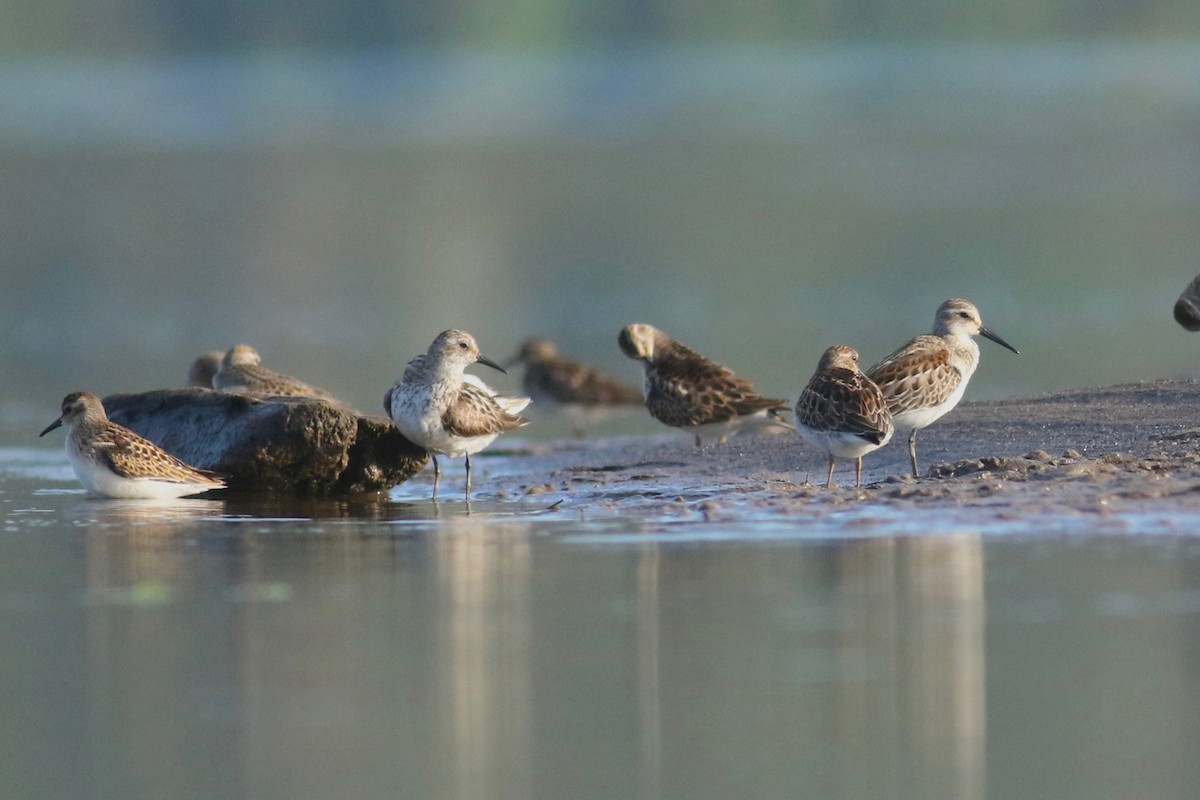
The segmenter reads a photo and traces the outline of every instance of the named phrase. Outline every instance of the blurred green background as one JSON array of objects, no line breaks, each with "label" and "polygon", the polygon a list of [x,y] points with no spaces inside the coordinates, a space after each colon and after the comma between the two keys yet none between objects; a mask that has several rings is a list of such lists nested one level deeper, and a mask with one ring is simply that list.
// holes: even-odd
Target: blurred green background
[{"label": "blurred green background", "polygon": [[63,394],[81,388],[103,394],[180,384],[194,355],[241,341],[256,345],[268,366],[298,375],[372,411],[405,362],[448,326],[468,329],[492,358],[504,358],[535,333],[636,382],[638,371],[615,347],[616,332],[627,321],[648,321],[752,378],[767,394],[795,396],[829,343],[851,343],[869,363],[928,326],[940,300],[957,294],[976,301],[987,324],[1023,351],[1018,358],[988,343],[969,398],[1194,373],[1196,342],[1170,318],[1173,300],[1200,267],[1200,17],[1190,2],[588,2],[134,2],[0,3],[0,261],[3,265],[0,418],[17,430],[53,415]]}]

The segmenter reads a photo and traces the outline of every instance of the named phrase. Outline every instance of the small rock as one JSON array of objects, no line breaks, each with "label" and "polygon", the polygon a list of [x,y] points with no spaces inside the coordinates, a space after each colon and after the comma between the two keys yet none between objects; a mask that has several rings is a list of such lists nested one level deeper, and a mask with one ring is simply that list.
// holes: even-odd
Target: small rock
[{"label": "small rock", "polygon": [[1081,454],[1077,450],[1069,448],[1063,452],[1063,458],[1073,459],[1077,459],[1081,457]]}]

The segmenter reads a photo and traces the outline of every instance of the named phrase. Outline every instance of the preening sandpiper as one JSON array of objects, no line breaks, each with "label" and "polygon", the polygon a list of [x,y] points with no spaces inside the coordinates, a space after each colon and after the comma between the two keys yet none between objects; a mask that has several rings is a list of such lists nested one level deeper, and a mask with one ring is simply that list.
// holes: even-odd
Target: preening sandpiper
[{"label": "preening sandpiper", "polygon": [[554,342],[541,338],[533,338],[525,341],[515,356],[505,366],[524,364],[523,390],[532,398],[536,409],[556,411],[573,422],[577,434],[581,434],[585,423],[598,418],[615,408],[643,405],[644,400],[641,392],[596,368],[561,354]]},{"label": "preening sandpiper", "polygon": [[744,428],[794,427],[778,413],[789,406],[786,400],[765,398],[757,393],[750,382],[736,375],[733,371],[710,360],[650,325],[637,323],[625,326],[619,334],[618,343],[627,357],[644,362],[644,401],[651,415],[666,425],[693,430],[697,447],[702,446],[702,435],[717,436],[722,442],[728,434]]},{"label": "preening sandpiper", "polygon": [[475,339],[462,330],[446,330],[433,341],[425,354],[419,355],[407,364],[402,378],[385,394],[384,404],[393,422],[404,436],[430,453],[435,469],[434,494],[436,499],[440,474],[437,455],[466,456],[466,495],[469,501],[471,490],[471,455],[487,447],[500,434],[528,424],[519,414],[530,402],[530,398],[502,397],[476,377],[464,374],[470,364],[481,363],[503,372],[503,367],[481,355]]},{"label": "preening sandpiper", "polygon": [[262,367],[260,354],[251,345],[237,344],[228,350],[222,358],[220,368],[211,381],[214,389],[230,392],[271,396],[300,396],[338,402],[334,396],[325,390],[312,386],[291,376]]},{"label": "preening sandpiper", "polygon": [[880,389],[858,368],[859,355],[852,347],[836,345],[827,349],[821,357],[816,371],[800,394],[795,406],[795,423],[798,431],[805,439],[825,450],[828,455],[828,471],[826,488],[833,488],[834,457],[855,458],[856,486],[861,486],[862,457],[886,444],[893,435],[892,418]]},{"label": "preening sandpiper", "polygon": [[66,441],[66,451],[74,473],[87,491],[100,496],[114,498],[176,498],[222,488],[226,485],[219,475],[192,467],[134,432],[109,420],[101,401],[96,395],[86,392],[74,392],[62,400],[61,416],[40,433],[40,437],[65,424],[69,431]]},{"label": "preening sandpiper", "polygon": [[964,299],[953,298],[945,301],[937,308],[932,334],[916,337],[871,368],[867,374],[878,386],[887,402],[896,432],[910,431],[908,442],[913,477],[919,477],[916,450],[917,433],[957,406],[979,361],[979,349],[972,336],[981,335],[1018,354],[1016,349],[982,324],[979,312],[974,304]]}]

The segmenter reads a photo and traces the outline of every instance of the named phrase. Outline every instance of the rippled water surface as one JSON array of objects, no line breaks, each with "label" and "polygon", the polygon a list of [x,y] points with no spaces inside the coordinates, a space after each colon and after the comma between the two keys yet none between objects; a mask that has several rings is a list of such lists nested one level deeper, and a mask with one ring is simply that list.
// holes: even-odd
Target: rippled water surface
[{"label": "rippled water surface", "polygon": [[87,499],[57,450],[0,450],[0,632],[0,770],[10,797],[192,797],[795,798],[1186,798],[1200,782],[1195,743],[1200,732],[1200,543],[1180,520],[1160,521],[1152,533],[1091,535],[1079,529],[974,530],[955,524],[898,534],[883,518],[837,533],[807,529],[804,520],[703,523],[550,511],[533,503],[462,502],[305,501],[234,497],[154,503]]}]

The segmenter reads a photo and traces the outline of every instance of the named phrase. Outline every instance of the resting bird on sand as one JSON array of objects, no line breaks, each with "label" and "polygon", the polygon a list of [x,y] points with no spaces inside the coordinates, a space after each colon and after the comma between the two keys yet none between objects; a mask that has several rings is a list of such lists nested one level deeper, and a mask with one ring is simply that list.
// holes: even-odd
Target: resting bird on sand
[{"label": "resting bird on sand", "polygon": [[693,429],[697,448],[702,445],[702,435],[715,436],[723,442],[728,434],[742,429],[776,427],[793,428],[791,423],[778,414],[789,406],[786,400],[765,398],[757,393],[750,382],[735,375],[733,371],[710,360],[650,325],[635,323],[624,327],[618,337],[619,346],[629,358],[642,361],[644,372],[644,398],[647,409],[653,417],[669,426]]},{"label": "resting bird on sand", "polygon": [[577,435],[581,435],[584,423],[600,418],[614,409],[642,405],[644,401],[640,391],[593,367],[561,354],[553,342],[546,339],[535,338],[524,341],[517,354],[504,365],[524,364],[523,389],[533,400],[537,408],[556,411],[572,421]]}]

